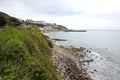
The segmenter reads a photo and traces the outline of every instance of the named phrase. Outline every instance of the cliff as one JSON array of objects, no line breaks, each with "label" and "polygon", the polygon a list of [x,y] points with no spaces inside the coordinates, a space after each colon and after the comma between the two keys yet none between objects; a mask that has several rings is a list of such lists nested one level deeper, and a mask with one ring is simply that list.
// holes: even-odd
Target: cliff
[{"label": "cliff", "polygon": [[0,65],[0,78],[3,80],[60,80],[56,73],[56,66],[52,63],[51,58],[52,53],[51,49],[48,44],[48,43],[37,28],[25,28],[21,29],[11,28],[8,28],[0,30]]}]

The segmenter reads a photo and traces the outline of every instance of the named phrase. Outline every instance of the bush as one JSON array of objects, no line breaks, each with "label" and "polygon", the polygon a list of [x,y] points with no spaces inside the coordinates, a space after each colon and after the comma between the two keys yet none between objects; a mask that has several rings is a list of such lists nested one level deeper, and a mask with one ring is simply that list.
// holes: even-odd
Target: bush
[{"label": "bush", "polygon": [[5,26],[6,22],[5,18],[2,16],[0,16],[0,27],[3,28],[1,27]]},{"label": "bush", "polygon": [[34,28],[29,28],[21,29],[9,28],[11,29],[7,28],[6,29],[0,30],[0,65],[0,76],[2,80],[60,80],[56,73],[54,64],[52,62],[50,58],[51,58],[51,49],[48,44],[46,40],[43,37],[39,30],[40,29]]},{"label": "bush", "polygon": [[17,26],[18,26],[22,23],[20,21],[13,17],[6,17],[7,25],[16,27]]},{"label": "bush", "polygon": [[[19,59],[19,60],[22,59],[23,60],[23,58],[26,55],[24,54],[26,52],[25,49],[24,49],[25,47],[24,47],[24,43],[18,39],[12,39],[7,41],[3,47],[2,49],[1,57],[3,57],[3,59],[6,59],[6,60],[18,60]],[[19,59],[20,58],[20,59]]]}]

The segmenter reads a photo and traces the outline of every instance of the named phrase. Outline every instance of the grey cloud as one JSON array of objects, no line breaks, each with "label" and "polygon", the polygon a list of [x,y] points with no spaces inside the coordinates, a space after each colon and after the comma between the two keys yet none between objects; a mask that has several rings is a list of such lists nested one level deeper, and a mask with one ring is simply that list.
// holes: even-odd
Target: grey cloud
[{"label": "grey cloud", "polygon": [[[12,0],[4,1],[6,0],[1,0],[0,7],[6,7],[6,9],[10,9],[11,8],[12,9],[14,7],[19,8],[19,7],[23,8],[24,12],[26,9],[26,12],[29,11],[29,14],[44,14],[54,16],[62,16],[71,15],[82,14],[78,11],[74,11],[76,10],[70,8],[70,7],[65,5],[61,0],[18,0],[20,1],[16,0]],[[21,7],[22,4],[22,6],[25,5],[25,7]],[[17,4],[19,5],[16,5]]]},{"label": "grey cloud", "polygon": [[102,18],[102,19],[111,21],[116,22],[120,22],[120,11],[116,12],[114,12],[106,14],[97,15],[98,18]]},{"label": "grey cloud", "polygon": [[30,2],[31,1],[26,0],[26,4],[29,5],[31,5],[31,9],[35,9],[33,10],[38,13],[50,14],[48,15],[62,16],[69,15],[80,14],[80,12],[74,10],[70,8],[70,7],[65,5],[64,3],[59,0],[46,0],[42,1],[44,0],[39,0],[38,2],[34,1]]},{"label": "grey cloud", "polygon": [[114,12],[116,13],[112,13],[108,15],[106,15],[106,18],[109,19],[116,21],[120,21],[120,12]]}]

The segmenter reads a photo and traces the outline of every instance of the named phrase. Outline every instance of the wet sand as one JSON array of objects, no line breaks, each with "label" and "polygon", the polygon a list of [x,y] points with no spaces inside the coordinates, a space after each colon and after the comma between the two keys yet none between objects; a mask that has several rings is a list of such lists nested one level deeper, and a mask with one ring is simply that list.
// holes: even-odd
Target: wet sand
[{"label": "wet sand", "polygon": [[50,31],[42,32],[40,33],[45,34],[46,34],[54,32],[64,32],[61,30],[48,30]]}]

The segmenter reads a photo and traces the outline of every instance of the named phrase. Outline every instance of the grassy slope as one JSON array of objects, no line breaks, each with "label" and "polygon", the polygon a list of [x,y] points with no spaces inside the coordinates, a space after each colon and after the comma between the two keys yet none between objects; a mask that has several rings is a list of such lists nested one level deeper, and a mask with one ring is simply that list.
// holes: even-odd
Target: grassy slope
[{"label": "grassy slope", "polygon": [[55,71],[55,67],[50,59],[51,54],[51,50],[48,45],[48,44],[41,34],[39,30],[36,28],[17,29],[13,28],[8,28],[10,29],[6,29],[0,30],[0,76],[2,79],[3,80],[59,80],[58,76],[57,76]]}]

